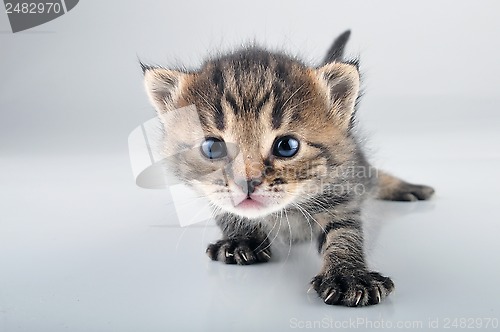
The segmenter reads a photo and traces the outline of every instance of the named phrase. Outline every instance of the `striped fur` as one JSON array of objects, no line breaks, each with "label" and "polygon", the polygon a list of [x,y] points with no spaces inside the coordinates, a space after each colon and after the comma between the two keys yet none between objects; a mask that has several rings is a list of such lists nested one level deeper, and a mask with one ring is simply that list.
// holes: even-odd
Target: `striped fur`
[{"label": "striped fur", "polygon": [[[360,79],[357,62],[342,62],[342,54],[350,32],[346,32],[337,39],[327,54],[325,64],[317,69],[309,67],[293,57],[252,46],[206,61],[199,70],[188,72],[143,65],[147,93],[165,127],[165,149],[176,158],[171,166],[180,179],[208,198],[213,206],[217,222],[223,232],[223,239],[208,247],[207,254],[213,259],[227,263],[248,264],[268,261],[271,256],[270,246],[273,238],[279,235],[292,241],[306,240],[311,234],[318,239],[318,248],[324,259],[323,270],[312,280],[312,286],[325,303],[352,306],[376,304],[393,290],[393,284],[391,280],[367,269],[363,252],[363,237],[360,216],[362,202],[370,196],[400,200],[426,199],[433,193],[430,187],[412,185],[384,173],[380,173],[368,163],[356,139],[353,129],[355,108],[359,97]],[[207,136],[227,143],[227,157],[209,160],[200,153],[199,143]],[[277,157],[273,149],[277,139],[290,136],[300,143],[297,154],[290,158]],[[235,202],[239,196],[251,195],[240,183],[254,183],[251,193],[264,198],[266,203],[260,209],[242,209]],[[193,122],[186,113],[186,118],[176,117],[174,121],[167,119],[173,110],[194,104],[201,128],[198,134],[193,128]],[[281,226],[286,222],[289,227]]]}]

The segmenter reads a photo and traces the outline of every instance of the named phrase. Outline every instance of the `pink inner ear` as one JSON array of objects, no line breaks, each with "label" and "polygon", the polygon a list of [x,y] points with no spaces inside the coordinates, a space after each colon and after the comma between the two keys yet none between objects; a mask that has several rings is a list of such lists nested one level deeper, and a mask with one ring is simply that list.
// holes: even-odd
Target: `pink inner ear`
[{"label": "pink inner ear", "polygon": [[146,91],[151,103],[155,108],[158,114],[175,109],[177,100],[180,94],[181,86],[186,74],[181,72],[162,68],[146,68],[144,75],[144,80]]},{"label": "pink inner ear", "polygon": [[339,127],[346,130],[348,129],[355,110],[355,104],[359,94],[359,74],[357,69],[354,65],[343,63],[330,63],[320,68],[318,71],[321,77],[325,81],[330,101],[332,115],[338,122]]}]

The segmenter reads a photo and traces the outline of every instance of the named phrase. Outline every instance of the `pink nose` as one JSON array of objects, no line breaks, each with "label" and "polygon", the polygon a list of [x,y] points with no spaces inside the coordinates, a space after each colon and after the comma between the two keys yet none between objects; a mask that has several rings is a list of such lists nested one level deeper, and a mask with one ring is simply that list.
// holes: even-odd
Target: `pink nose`
[{"label": "pink nose", "polygon": [[248,179],[234,181],[236,182],[236,183],[242,190],[245,193],[249,196],[254,192],[256,187],[262,184],[262,180],[261,180],[257,178],[252,178],[254,179],[246,180]]}]

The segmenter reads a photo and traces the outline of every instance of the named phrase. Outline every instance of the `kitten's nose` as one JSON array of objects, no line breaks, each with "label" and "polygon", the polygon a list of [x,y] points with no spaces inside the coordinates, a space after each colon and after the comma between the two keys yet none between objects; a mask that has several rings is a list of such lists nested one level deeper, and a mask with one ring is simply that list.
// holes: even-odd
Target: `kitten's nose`
[{"label": "kitten's nose", "polygon": [[243,191],[245,193],[249,196],[254,192],[256,187],[262,184],[262,180],[257,178],[255,178],[248,180],[249,179],[244,179],[235,181],[236,183]]}]

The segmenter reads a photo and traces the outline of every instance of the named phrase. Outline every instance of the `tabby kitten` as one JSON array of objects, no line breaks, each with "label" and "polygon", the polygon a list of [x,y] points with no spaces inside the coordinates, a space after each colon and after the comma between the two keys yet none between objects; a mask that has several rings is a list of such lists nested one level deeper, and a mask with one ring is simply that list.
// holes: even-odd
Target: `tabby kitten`
[{"label": "tabby kitten", "polygon": [[[377,304],[395,288],[391,279],[368,269],[364,258],[362,226],[360,218],[363,201],[370,196],[386,200],[412,201],[428,199],[435,191],[427,186],[410,184],[373,168],[366,159],[355,136],[355,114],[360,88],[360,78],[357,61],[342,61],[343,50],[351,32],[347,31],[336,39],[329,51],[322,66],[312,68],[289,56],[252,46],[231,53],[207,60],[199,70],[189,71],[142,65],[147,93],[165,128],[165,149],[179,151],[178,158],[171,166],[179,178],[209,200],[214,209],[215,218],[222,231],[222,239],[208,246],[207,253],[210,258],[229,264],[245,265],[268,261],[271,257],[270,244],[275,236],[283,236],[295,241],[307,239],[311,234],[318,240],[318,248],[323,260],[322,270],[311,280],[312,286],[325,303],[355,306]],[[195,104],[203,135],[195,134],[190,119],[167,120],[170,111]]]}]

